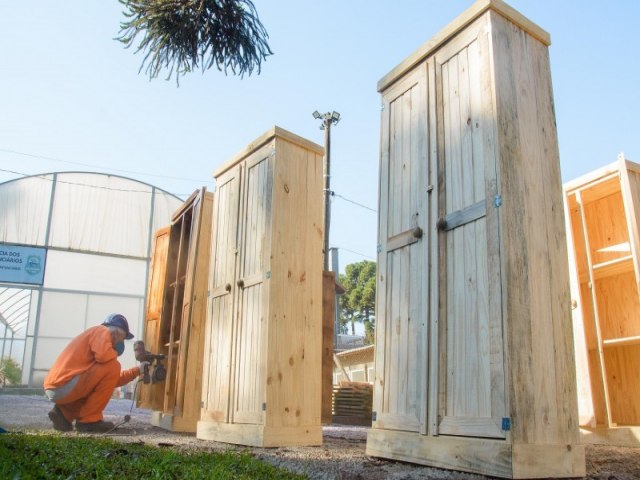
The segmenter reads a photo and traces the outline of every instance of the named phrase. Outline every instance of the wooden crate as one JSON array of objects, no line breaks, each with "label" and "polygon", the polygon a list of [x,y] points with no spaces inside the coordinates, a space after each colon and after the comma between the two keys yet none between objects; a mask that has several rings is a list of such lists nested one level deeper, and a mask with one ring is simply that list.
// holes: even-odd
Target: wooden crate
[{"label": "wooden crate", "polygon": [[574,324],[580,422],[584,442],[640,446],[640,263],[639,259],[640,237],[638,230],[640,210],[640,165],[626,160],[622,154],[616,162],[566,184],[564,188],[574,307]]},{"label": "wooden crate", "polygon": [[322,250],[323,228],[322,164],[323,150],[320,146],[275,126],[214,172],[217,187],[215,194],[215,224],[212,246],[203,391],[202,418],[197,427],[197,438],[255,446],[317,445],[322,443],[321,421],[322,349]]},{"label": "wooden crate", "polygon": [[[164,277],[152,271],[150,292],[162,291],[162,307],[159,323],[152,325],[147,321],[145,344],[148,351],[166,355],[165,364],[168,376],[164,383],[142,386],[141,398],[151,397],[152,414],[151,424],[173,431],[195,432],[200,415],[204,340],[211,232],[213,204],[213,194],[203,188],[192,194],[172,217],[168,239]],[[163,286],[154,286],[157,281]],[[158,293],[150,294],[155,299]]]},{"label": "wooden crate", "polygon": [[579,444],[566,243],[562,204],[562,192],[548,55],[549,34],[499,0],[480,0],[383,78],[378,85],[382,98],[376,344],[373,426],[367,441],[366,454],[507,478],[576,477],[585,473],[584,447]]}]

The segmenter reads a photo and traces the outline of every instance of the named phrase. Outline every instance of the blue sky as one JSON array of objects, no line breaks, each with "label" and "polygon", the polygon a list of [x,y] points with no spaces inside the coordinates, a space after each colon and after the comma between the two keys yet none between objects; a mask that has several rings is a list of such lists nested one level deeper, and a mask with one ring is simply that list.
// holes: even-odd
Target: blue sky
[{"label": "blue sky", "polygon": [[[203,185],[212,188],[212,170],[275,124],[322,145],[323,133],[310,113],[337,110],[343,119],[332,131],[332,188],[340,197],[333,199],[331,245],[339,248],[341,266],[364,259],[376,259],[376,214],[347,200],[377,209],[380,97],[375,88],[378,80],[473,3],[469,0],[319,1],[298,0],[254,1],[262,21],[269,33],[273,54],[263,65],[262,74],[242,79],[211,70],[182,77],[179,89],[173,80],[150,80],[138,71],[142,58],[112,39],[118,35],[121,7],[117,0],[0,1],[0,182],[28,174],[68,170],[84,170],[127,175],[184,196]],[[513,0],[508,3],[551,34],[550,52],[563,180],[567,181],[615,160],[621,150],[629,159],[640,162],[640,90],[640,1],[632,0],[595,1],[591,0]]]}]

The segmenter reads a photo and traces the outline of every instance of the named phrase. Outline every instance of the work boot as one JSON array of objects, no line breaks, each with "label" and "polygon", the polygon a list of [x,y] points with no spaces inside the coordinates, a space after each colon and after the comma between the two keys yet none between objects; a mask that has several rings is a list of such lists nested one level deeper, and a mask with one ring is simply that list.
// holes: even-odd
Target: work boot
[{"label": "work boot", "polygon": [[96,422],[82,422],[76,421],[75,424],[76,430],[79,432],[94,433],[104,433],[109,431],[114,428],[114,423],[101,420]]},{"label": "work boot", "polygon": [[67,432],[73,429],[71,424],[64,416],[56,404],[48,413],[48,418],[52,421],[54,429],[58,431]]}]

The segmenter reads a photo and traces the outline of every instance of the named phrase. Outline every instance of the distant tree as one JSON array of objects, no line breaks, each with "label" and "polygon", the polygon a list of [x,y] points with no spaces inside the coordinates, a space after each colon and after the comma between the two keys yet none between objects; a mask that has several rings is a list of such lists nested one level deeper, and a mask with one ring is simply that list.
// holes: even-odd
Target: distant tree
[{"label": "distant tree", "polygon": [[341,320],[345,325],[350,322],[351,330],[351,334],[355,334],[355,323],[360,322],[364,324],[365,334],[365,344],[374,344],[375,315],[376,263],[372,261],[363,261],[347,265],[345,269],[345,275],[339,275],[339,281],[345,289],[345,293],[340,296],[340,302]]},{"label": "distant tree", "polygon": [[13,358],[9,357],[5,357],[0,360],[0,382],[2,386],[9,385],[18,385],[21,380],[21,370],[17,362]]},{"label": "distant tree", "polygon": [[203,72],[214,65],[226,74],[230,71],[241,76],[252,73],[256,68],[259,75],[262,60],[273,53],[267,43],[268,35],[251,0],[118,0],[125,8],[124,15],[128,20],[121,22],[120,36],[116,38],[128,48],[133,45],[138,34],[143,36],[135,52],[145,53],[140,70],[144,69],[151,79],[156,78],[165,67],[168,71],[167,80],[175,71],[177,82],[179,77],[200,67]]}]

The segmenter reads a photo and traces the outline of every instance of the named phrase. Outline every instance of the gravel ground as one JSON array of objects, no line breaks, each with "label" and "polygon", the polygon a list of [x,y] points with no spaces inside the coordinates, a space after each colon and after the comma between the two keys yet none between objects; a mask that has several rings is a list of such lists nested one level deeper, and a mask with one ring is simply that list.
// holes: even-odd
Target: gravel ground
[{"label": "gravel ground", "polygon": [[[366,435],[369,428],[335,425],[323,427],[324,444],[320,447],[294,447],[265,449],[239,446],[197,439],[194,434],[174,433],[149,425],[150,411],[132,407],[132,400],[111,400],[105,411],[105,419],[119,423],[126,414],[131,414],[131,421],[116,430],[110,438],[126,442],[139,442],[162,447],[188,451],[196,450],[205,451],[225,450],[250,451],[258,458],[289,470],[308,475],[309,479],[376,480],[390,479],[397,480],[441,479],[454,480],[479,480],[489,478],[484,476],[450,471],[365,456]],[[640,480],[640,448],[631,448],[596,446],[587,446],[587,478],[595,480]],[[48,430],[52,432],[52,426],[46,414],[52,405],[43,396],[9,395],[0,395],[0,426],[9,431],[24,432]],[[74,431],[63,435],[78,435]]]}]

